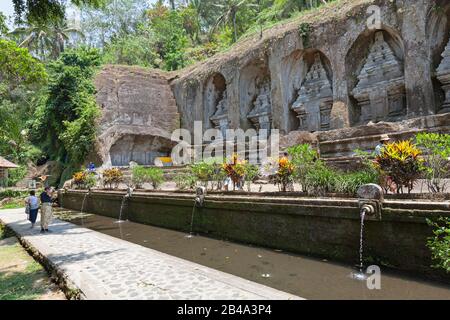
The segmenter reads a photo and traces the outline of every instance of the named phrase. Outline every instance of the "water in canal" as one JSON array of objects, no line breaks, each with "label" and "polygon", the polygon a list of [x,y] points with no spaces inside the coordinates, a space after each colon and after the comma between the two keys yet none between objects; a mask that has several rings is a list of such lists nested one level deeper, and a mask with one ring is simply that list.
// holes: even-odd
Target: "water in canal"
[{"label": "water in canal", "polygon": [[116,224],[116,219],[95,215],[88,215],[81,220],[80,213],[64,210],[58,216],[63,219],[84,227],[146,247],[234,275],[308,299],[450,299],[450,286],[409,278],[386,272],[382,268],[381,290],[369,290],[365,281],[359,281],[352,279],[351,275],[354,269],[349,266],[278,251],[213,239],[201,236],[187,238],[185,233],[131,222]]}]

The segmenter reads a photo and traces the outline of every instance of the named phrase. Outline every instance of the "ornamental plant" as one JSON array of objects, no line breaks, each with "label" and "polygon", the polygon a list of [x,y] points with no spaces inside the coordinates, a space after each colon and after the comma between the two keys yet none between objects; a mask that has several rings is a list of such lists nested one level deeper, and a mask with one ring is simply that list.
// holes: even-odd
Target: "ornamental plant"
[{"label": "ornamental plant", "polygon": [[289,186],[292,186],[294,180],[293,177],[295,167],[291,161],[287,157],[283,156],[283,157],[279,158],[277,162],[278,166],[277,170],[275,174],[270,176],[270,181],[279,187],[280,191],[285,192],[287,191]]},{"label": "ornamental plant", "polygon": [[73,184],[74,184],[76,188],[81,189],[88,189],[93,187],[96,186],[97,181],[95,175],[95,174],[87,172],[88,171],[79,171],[81,172],[76,172],[72,177]]},{"label": "ornamental plant", "polygon": [[417,179],[419,178],[423,160],[419,157],[422,153],[420,149],[413,143],[409,140],[404,141],[400,141],[387,144],[382,148],[381,153],[375,160],[375,165],[378,170],[395,184],[396,193],[403,193],[403,188],[406,187],[409,193],[411,192]]},{"label": "ornamental plant", "polygon": [[450,178],[450,167],[449,163],[450,153],[450,134],[426,133],[419,133],[416,137],[416,141],[418,146],[426,156],[424,161],[422,164],[422,169],[427,180],[428,190],[432,193],[437,193],[444,192],[448,184],[448,178]]},{"label": "ornamental plant", "polygon": [[124,180],[123,174],[121,170],[117,168],[113,168],[111,169],[105,169],[103,173],[103,183],[105,187],[109,187],[109,189],[113,189],[113,188],[117,189],[119,186]]},{"label": "ornamental plant", "polygon": [[239,160],[237,154],[233,154],[230,160],[224,163],[222,167],[227,177],[229,177],[233,183],[233,190],[237,189],[236,188],[236,185],[240,185],[243,181],[245,174],[245,167],[246,161],[244,160]]}]

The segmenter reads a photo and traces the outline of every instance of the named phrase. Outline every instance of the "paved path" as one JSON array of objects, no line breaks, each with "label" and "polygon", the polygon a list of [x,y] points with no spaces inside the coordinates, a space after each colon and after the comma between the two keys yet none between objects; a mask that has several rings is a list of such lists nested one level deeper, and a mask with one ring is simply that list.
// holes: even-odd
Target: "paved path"
[{"label": "paved path", "polygon": [[300,298],[229,274],[189,262],[169,255],[115,238],[59,220],[55,220],[50,228],[53,232],[46,234],[40,234],[38,227],[31,231],[22,208],[17,210],[0,210],[0,221],[9,226],[33,247],[47,258],[58,270],[63,272],[76,287],[81,290],[85,299],[133,299],[137,300],[152,299],[177,300],[212,300],[216,299],[231,300],[298,299]]}]

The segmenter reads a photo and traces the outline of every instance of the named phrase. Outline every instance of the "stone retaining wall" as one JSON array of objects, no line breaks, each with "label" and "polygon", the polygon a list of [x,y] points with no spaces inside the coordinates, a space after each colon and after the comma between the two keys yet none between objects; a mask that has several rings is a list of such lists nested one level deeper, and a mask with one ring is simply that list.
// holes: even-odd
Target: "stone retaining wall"
[{"label": "stone retaining wall", "polygon": [[[320,257],[354,264],[358,262],[360,219],[357,199],[314,199],[290,197],[272,197],[217,195],[207,195],[204,207],[195,210],[193,231],[207,236]],[[450,202],[404,201],[387,200],[382,215],[382,221],[367,221],[365,232],[365,255],[368,263],[376,263],[432,278],[440,278],[450,283],[450,276],[431,268],[432,263],[430,253],[426,245],[427,238],[433,234],[426,222],[426,217],[450,216]],[[135,193],[124,209],[123,217],[135,222],[189,232],[194,198],[194,194],[180,193]],[[124,193],[116,192],[95,191],[87,198],[84,211],[114,218],[118,218],[120,207]],[[79,191],[60,191],[61,206],[79,211],[85,194]]]}]

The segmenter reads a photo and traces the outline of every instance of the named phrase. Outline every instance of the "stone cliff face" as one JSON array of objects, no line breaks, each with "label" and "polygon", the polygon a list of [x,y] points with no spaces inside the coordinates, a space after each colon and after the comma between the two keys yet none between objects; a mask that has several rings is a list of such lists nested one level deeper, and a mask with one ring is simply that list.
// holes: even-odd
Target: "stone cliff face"
[{"label": "stone cliff face", "polygon": [[[104,116],[101,141],[104,155],[124,135],[139,136],[169,137],[160,130],[169,131],[177,126],[179,112],[181,127],[193,131],[194,121],[201,121],[204,129],[217,128],[223,131],[229,128],[279,129],[283,137],[281,144],[285,146],[303,142],[316,143],[324,156],[331,158],[350,156],[352,147],[372,148],[381,133],[400,133],[398,138],[408,138],[408,134],[422,130],[450,132],[450,18],[450,2],[445,0],[343,0],[264,31],[262,39],[257,35],[241,41],[228,51],[178,72],[168,74],[118,67],[107,67],[100,76],[99,102],[112,108]],[[115,124],[119,119],[138,122],[133,124]],[[136,117],[126,112],[147,110]],[[127,151],[119,143],[116,154]],[[123,110],[122,117],[114,114],[118,109]],[[380,25],[373,24],[378,13]],[[125,163],[126,157],[120,161],[117,154],[117,162]],[[167,83],[169,76],[172,94]]]},{"label": "stone cliff face", "polygon": [[160,156],[165,156],[169,154],[172,146],[171,137],[172,132],[179,127],[179,116],[175,100],[165,74],[163,72],[141,68],[118,66],[106,66],[97,76],[95,82],[97,90],[97,102],[102,111],[102,117],[99,124],[99,136],[97,146],[97,152],[104,165],[127,166],[131,160],[143,164],[153,164],[154,158]]},{"label": "stone cliff face", "polygon": [[[418,122],[408,122],[409,119],[431,116],[449,111],[450,99],[450,60],[441,58],[450,56],[449,36],[450,32],[450,2],[441,0],[377,0],[344,0],[265,31],[263,38],[254,37],[243,40],[227,52],[184,70],[171,83],[181,115],[181,127],[192,130],[193,120],[202,121],[204,130],[213,127],[244,128],[256,128],[263,123],[256,122],[249,116],[264,94],[262,89],[269,82],[269,106],[265,106],[265,110],[270,110],[271,127],[279,129],[282,134],[300,137],[299,131],[317,132],[318,142],[322,141],[321,134],[330,130],[334,131],[338,140],[340,130],[368,125],[376,129],[379,122],[402,123],[388,126],[395,131],[399,125],[406,131],[410,125],[422,125]],[[217,124],[213,115],[222,106],[227,105],[226,116]],[[374,16],[373,5],[379,10],[381,24],[375,28],[370,27]],[[450,124],[447,117],[439,117],[440,130],[448,130]],[[373,135],[385,133],[386,125],[380,125],[378,130],[371,130]],[[344,130],[341,137],[352,138],[348,131]],[[433,130],[434,120],[427,120]]]}]

